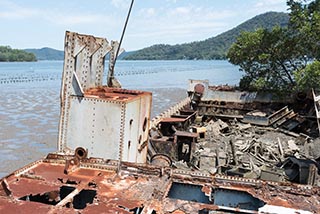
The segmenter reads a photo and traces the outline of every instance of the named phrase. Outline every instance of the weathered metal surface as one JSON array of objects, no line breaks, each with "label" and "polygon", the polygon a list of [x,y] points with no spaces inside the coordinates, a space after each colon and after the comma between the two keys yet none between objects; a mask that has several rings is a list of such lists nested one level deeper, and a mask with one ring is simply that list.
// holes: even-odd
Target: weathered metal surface
[{"label": "weathered metal surface", "polygon": [[190,104],[190,100],[188,97],[184,99],[177,104],[173,106],[159,115],[152,119],[151,122],[150,127],[153,128],[157,126],[162,119],[166,117],[170,117],[172,114],[176,113],[181,109],[184,107],[189,105]]},{"label": "weathered metal surface", "polygon": [[266,114],[257,110],[250,112],[249,112],[245,115],[244,116],[242,121],[246,123],[247,123],[264,126],[268,126],[272,125],[274,127],[280,126],[281,125],[288,120],[291,119],[297,115],[293,111],[288,109],[288,106],[286,106],[282,108],[274,112],[273,112],[269,115]]},{"label": "weathered metal surface", "polygon": [[[113,88],[102,86],[102,80],[104,69],[104,62],[106,54],[111,50],[111,62],[118,46],[117,42],[112,42],[110,46],[106,39],[68,32],[66,34],[65,63],[63,75],[63,82],[61,92],[61,111],[59,133],[59,151],[62,152],[72,154],[79,148],[83,148],[88,157],[97,157],[107,159],[112,159],[142,163],[146,162],[147,147],[151,102],[151,93],[146,92]],[[108,82],[114,81],[113,74],[108,74]]]},{"label": "weathered metal surface", "polygon": [[239,91],[230,86],[217,86],[215,87],[209,86],[209,80],[189,80],[188,93],[189,95],[195,92],[195,88],[194,87],[198,84],[202,84],[204,87],[203,95],[201,99],[203,101],[217,101],[229,102],[243,103],[241,104],[247,103],[251,103],[255,102],[266,103],[280,102],[285,103],[292,103],[293,101],[292,97],[280,98],[279,97],[267,92],[251,92]]},{"label": "weathered metal surface", "polygon": [[85,35],[79,34],[72,32],[66,32],[65,41],[64,68],[61,89],[61,112],[59,128],[59,142],[58,147],[59,151],[64,151],[66,147],[66,136],[68,119],[69,97],[75,95],[82,96],[84,91],[92,87],[102,86],[104,67],[104,62],[106,54],[113,48],[106,39]]},{"label": "weathered metal surface", "polygon": [[72,213],[76,211],[84,213],[171,213],[179,211],[183,213],[197,213],[203,210],[224,213],[232,212],[245,213],[260,213],[264,210],[277,208],[287,213],[317,213],[320,205],[319,187],[315,187],[284,183],[260,181],[252,179],[237,178],[226,176],[214,176],[204,173],[191,172],[164,167],[122,162],[118,172],[118,162],[108,162],[91,159],[84,159],[80,161],[80,167],[68,175],[63,172],[66,161],[64,156],[57,156],[53,154],[47,158],[5,178],[7,189],[10,189],[11,194],[4,190],[2,184],[0,200],[0,213],[20,213],[23,209],[24,213],[37,210],[38,213]]},{"label": "weathered metal surface", "polygon": [[173,114],[171,117],[163,118],[159,121],[158,127],[161,131],[163,135],[168,136],[168,135],[172,135],[177,129],[182,131],[184,130],[192,124],[196,117],[197,112],[193,111],[189,111],[191,112],[183,112],[186,114]]},{"label": "weathered metal surface", "polygon": [[317,121],[319,133],[320,135],[320,95],[316,95],[313,89],[312,92],[314,101],[314,105],[316,114]]},{"label": "weathered metal surface", "polygon": [[197,80],[189,79],[188,82],[188,87],[187,91],[190,92],[194,92],[195,90],[196,85],[201,84],[203,86],[204,86],[202,93],[205,92],[206,92],[206,91],[209,87],[209,80]]},{"label": "weathered metal surface", "polygon": [[111,41],[111,46],[113,47],[110,53],[109,58],[109,65],[106,84],[109,87],[121,88],[121,85],[119,81],[115,78],[114,73],[115,70],[114,70],[116,54],[120,55],[123,51],[123,49],[121,50],[117,50],[121,47],[119,47],[119,43],[115,41]]},{"label": "weathered metal surface", "polygon": [[172,165],[172,161],[171,158],[166,155],[162,154],[157,154],[153,156],[152,157],[150,161],[151,164],[153,165],[165,167],[168,167]]},{"label": "weathered metal surface", "polygon": [[[223,174],[247,178],[251,178],[275,181],[288,181],[297,183],[319,186],[319,160],[317,143],[312,141],[308,134],[313,134],[314,126],[312,120],[307,120],[305,116],[301,116],[291,110],[280,101],[267,104],[251,101],[245,104],[240,100],[233,102],[201,99],[195,109],[191,102],[189,106],[196,114],[196,118],[201,118],[201,120],[194,120],[186,126],[181,123],[180,119],[184,117],[185,108],[169,117],[165,117],[159,121],[158,134],[154,130],[151,141],[151,145],[155,152],[167,154],[174,160],[173,165],[179,168],[184,169],[204,171],[208,171],[212,173]],[[181,154],[181,147],[180,152],[173,140],[179,132],[198,132],[201,126],[206,130],[205,134],[199,135],[195,150],[189,159],[182,159],[176,154]],[[293,104],[289,107],[301,112],[308,112],[305,105]],[[202,82],[200,81],[191,82],[190,85],[195,84],[194,91],[189,94],[191,101],[193,98],[193,93],[196,93],[195,87]],[[308,131],[301,124],[311,127]],[[249,119],[247,116],[241,117],[243,114],[252,115]],[[317,152],[312,152],[309,147],[315,148]],[[295,162],[289,161],[297,159],[300,160]],[[213,90],[210,86],[206,88]],[[221,118],[217,121],[216,117]],[[186,151],[189,151],[186,146]]]}]

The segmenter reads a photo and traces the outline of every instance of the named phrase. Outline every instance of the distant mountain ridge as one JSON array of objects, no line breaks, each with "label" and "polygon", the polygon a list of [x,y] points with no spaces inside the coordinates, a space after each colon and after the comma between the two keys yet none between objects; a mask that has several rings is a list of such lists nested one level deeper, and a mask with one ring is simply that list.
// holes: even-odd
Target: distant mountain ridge
[{"label": "distant mountain ridge", "polygon": [[239,36],[242,31],[253,31],[261,27],[265,28],[270,29],[277,25],[283,27],[287,26],[289,20],[289,16],[287,13],[279,12],[268,12],[263,14],[255,16],[247,21],[230,30],[220,34],[214,37],[209,38],[205,40],[182,44],[172,45],[160,44],[151,46],[137,51],[124,57],[124,59],[129,60],[160,60],[201,59],[222,59],[226,57],[226,54],[231,45],[235,42],[237,37]]},{"label": "distant mountain ridge", "polygon": [[[189,60],[198,59],[224,59],[228,50],[242,31],[253,31],[260,27],[271,29],[277,25],[283,27],[287,26],[289,20],[289,16],[287,13],[279,12],[268,12],[254,17],[232,29],[213,37],[200,41],[175,45],[159,44],[153,45],[136,51],[124,52],[117,58],[120,60],[122,59],[127,60],[178,60],[185,59]],[[39,49],[24,49],[24,51],[34,54],[38,60],[64,60],[64,51],[54,49],[46,47]]]},{"label": "distant mountain ridge", "polygon": [[[24,49],[25,52],[32,53],[36,56],[37,60],[64,60],[64,51],[58,50],[52,48],[44,47],[45,48],[37,49]],[[117,58],[120,60],[124,58],[124,57],[134,53],[136,51],[133,51],[129,52],[124,52]]]},{"label": "distant mountain ridge", "polygon": [[63,60],[64,58],[64,51],[58,50],[52,48],[44,47],[45,48],[37,49],[25,49],[23,50],[30,53],[34,53],[32,54],[36,55],[37,60]]}]

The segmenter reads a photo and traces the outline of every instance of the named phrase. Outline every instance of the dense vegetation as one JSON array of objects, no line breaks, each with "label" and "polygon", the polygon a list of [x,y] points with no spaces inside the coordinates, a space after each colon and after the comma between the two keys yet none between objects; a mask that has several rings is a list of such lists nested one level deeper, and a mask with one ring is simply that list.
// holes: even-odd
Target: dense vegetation
[{"label": "dense vegetation", "polygon": [[13,49],[9,46],[0,46],[0,62],[6,62],[23,61],[36,61],[36,58],[34,54],[25,52],[26,51],[15,49]]},{"label": "dense vegetation", "polygon": [[38,60],[63,60],[64,58],[64,52],[59,50],[54,49],[45,47],[46,48],[36,49],[25,49],[25,51],[31,53],[35,54]]},{"label": "dense vegetation", "polygon": [[273,29],[271,28],[277,25],[282,27],[287,26],[289,18],[288,14],[284,13],[274,12],[269,12],[264,14],[257,16],[245,22],[234,28],[215,37],[210,38],[205,40],[189,43],[174,45],[167,45],[163,44],[155,45],[137,51],[125,57],[124,59],[131,60],[164,60],[187,59],[222,59],[226,57],[227,52],[230,47],[236,40],[242,31],[253,31],[260,27],[268,29]]},{"label": "dense vegetation", "polygon": [[229,61],[234,64],[239,66],[245,72],[245,76],[241,79],[240,84],[241,89],[248,90],[271,90],[283,93],[294,90],[306,91],[312,88],[320,89],[320,36],[320,0],[288,0],[287,4],[291,12],[289,15],[290,19],[287,27],[275,27],[271,29],[260,28],[253,32],[243,32],[229,50],[228,55]]}]

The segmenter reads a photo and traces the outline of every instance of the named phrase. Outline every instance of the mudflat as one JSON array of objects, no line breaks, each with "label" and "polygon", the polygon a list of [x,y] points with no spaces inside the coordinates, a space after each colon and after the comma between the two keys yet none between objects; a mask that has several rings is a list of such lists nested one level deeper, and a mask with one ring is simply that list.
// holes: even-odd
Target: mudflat
[{"label": "mudflat", "polygon": [[[0,160],[2,164],[0,164],[0,178],[11,172],[21,167],[47,155],[49,152],[53,152],[57,150],[58,129],[60,109],[60,90],[56,88],[52,88],[46,89],[33,87],[29,89],[27,88],[11,90],[13,89],[2,90],[0,94]],[[152,89],[143,89],[153,93],[151,118],[157,115],[187,96],[185,89],[177,88],[164,88]]]}]

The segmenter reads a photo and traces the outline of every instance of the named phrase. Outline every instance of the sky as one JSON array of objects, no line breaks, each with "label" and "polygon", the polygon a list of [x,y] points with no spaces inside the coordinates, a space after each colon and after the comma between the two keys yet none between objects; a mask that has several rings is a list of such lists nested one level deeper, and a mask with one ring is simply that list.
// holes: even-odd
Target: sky
[{"label": "sky", "polygon": [[[122,46],[127,51],[136,50],[156,44],[178,44],[203,40],[215,36],[228,30],[257,15],[270,11],[287,12],[286,0],[135,0]],[[88,34],[106,38],[110,40],[120,40],[121,34],[131,1],[132,0],[77,0],[0,0],[0,45],[8,45],[17,49],[49,47],[63,51],[64,36],[66,30],[84,34]]]}]

